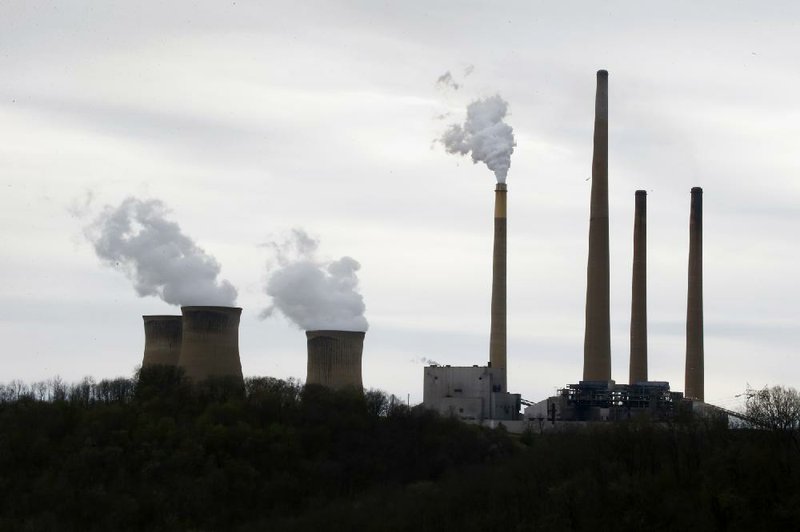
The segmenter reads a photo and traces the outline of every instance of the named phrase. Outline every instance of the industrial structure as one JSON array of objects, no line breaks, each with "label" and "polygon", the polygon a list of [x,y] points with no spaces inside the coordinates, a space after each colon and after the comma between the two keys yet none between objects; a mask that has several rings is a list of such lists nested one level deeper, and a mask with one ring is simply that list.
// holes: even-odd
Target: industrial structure
[{"label": "industrial structure", "polygon": [[445,366],[431,365],[424,368],[423,405],[444,415],[452,415],[468,421],[482,422],[519,420],[520,414],[521,398],[519,394],[509,394],[507,388],[507,305],[506,301],[507,277],[507,184],[498,182],[495,191],[493,263],[490,326],[489,359],[487,366]]},{"label": "industrial structure", "polygon": [[635,194],[635,203],[633,249],[632,286],[630,336],[630,351],[629,384],[633,385],[640,382],[646,382],[648,378],[647,337],[647,292],[646,205],[647,193],[643,190],[637,190]]},{"label": "industrial structure", "polygon": [[306,384],[314,384],[337,390],[348,388],[362,390],[362,355],[365,332],[354,331],[322,330],[306,331],[307,341],[307,373]]},{"label": "industrial structure", "polygon": [[157,365],[176,366],[180,356],[182,336],[182,315],[143,315],[145,338],[145,344],[142,367]]},{"label": "industrial structure", "polygon": [[238,330],[242,308],[237,307],[208,306],[182,306],[182,334],[181,349],[178,366],[183,368],[188,378],[193,382],[200,382],[212,377],[232,377],[239,380],[243,379],[238,346]]},{"label": "industrial structure", "polygon": [[703,406],[703,314],[702,291],[702,189],[695,187],[691,192],[690,239],[686,336],[686,373],[685,394],[671,391],[669,382],[650,381],[648,373],[647,328],[646,191],[636,191],[634,219],[629,384],[617,384],[611,378],[610,331],[608,199],[608,72],[600,69],[597,74],[590,215],[583,380],[576,384],[568,384],[554,396],[538,403],[528,403],[524,416],[526,420],[549,420],[553,425],[557,422],[585,422],[627,419],[644,415],[655,421],[670,419],[683,407],[701,410]]},{"label": "industrial structure", "polygon": [[694,187],[691,191],[690,226],[690,240],[688,274],[687,316],[686,329],[686,348],[685,393],[686,397],[700,401],[704,401],[704,344],[703,321],[703,271],[702,248],[702,188]]}]

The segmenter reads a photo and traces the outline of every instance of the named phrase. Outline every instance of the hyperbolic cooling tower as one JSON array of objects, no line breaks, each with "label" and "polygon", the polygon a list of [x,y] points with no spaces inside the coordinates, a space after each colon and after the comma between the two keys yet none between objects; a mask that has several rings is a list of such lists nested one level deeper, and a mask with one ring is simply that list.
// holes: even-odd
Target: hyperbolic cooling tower
[{"label": "hyperbolic cooling tower", "polygon": [[183,316],[183,327],[181,353],[178,365],[183,368],[191,381],[199,382],[211,377],[230,377],[243,378],[238,347],[238,330],[242,308],[236,307],[205,306],[187,306],[181,308]]},{"label": "hyperbolic cooling tower", "polygon": [[306,331],[308,356],[307,365],[307,376],[306,383],[321,385],[336,390],[350,387],[362,390],[362,379],[361,362],[365,332],[328,330],[316,330]]},{"label": "hyperbolic cooling tower", "polygon": [[178,364],[181,349],[182,333],[182,316],[178,315],[143,315],[145,338],[145,346],[142,367],[157,365],[165,365],[174,366]]},{"label": "hyperbolic cooling tower", "polygon": [[583,380],[592,381],[607,381],[611,380],[609,294],[609,219],[608,196],[608,72],[600,69],[597,74],[592,173],[588,264],[587,269],[587,285]]},{"label": "hyperbolic cooling tower", "polygon": [[688,282],[686,342],[685,397],[704,401],[704,356],[703,315],[703,290],[702,286],[703,276],[702,241],[702,188],[695,187],[691,189],[690,233],[689,263],[688,268]]},{"label": "hyperbolic cooling tower", "polygon": [[633,246],[632,299],[631,308],[629,384],[648,381],[647,335],[647,321],[646,238],[646,205],[647,193],[643,190],[637,190],[635,194],[635,208]]},{"label": "hyperbolic cooling tower", "polygon": [[[507,363],[507,319],[506,300],[507,278],[507,185],[499,182],[496,187],[495,196],[494,231],[493,272],[491,307],[490,347],[490,364],[492,368],[501,369],[506,369]],[[503,374],[502,391],[506,391],[505,372]]]}]

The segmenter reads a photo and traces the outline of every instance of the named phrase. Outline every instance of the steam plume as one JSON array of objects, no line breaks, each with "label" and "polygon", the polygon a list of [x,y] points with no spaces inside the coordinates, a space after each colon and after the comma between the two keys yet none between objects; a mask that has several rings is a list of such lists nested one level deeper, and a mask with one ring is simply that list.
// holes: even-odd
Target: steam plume
[{"label": "steam plume", "polygon": [[303,330],[313,330],[367,331],[369,325],[364,315],[365,309],[363,297],[358,291],[358,280],[356,272],[360,269],[360,264],[352,258],[346,256],[334,261],[321,261],[316,255],[319,242],[300,229],[293,229],[288,240],[280,244],[273,243],[276,252],[278,267],[271,273],[264,290],[272,299],[273,304],[262,312],[262,317],[271,316],[277,310]]},{"label": "steam plume", "polygon": [[160,200],[141,200],[129,196],[117,207],[107,206],[94,222],[85,229],[85,235],[92,244],[98,257],[111,267],[119,267],[132,282],[138,296],[157,296],[167,303],[174,305],[206,305],[235,306],[237,290],[227,280],[217,281],[221,266],[217,261],[194,243],[192,239],[182,233],[178,224],[164,219],[168,210]]},{"label": "steam plume", "polygon": [[465,155],[471,152],[473,163],[484,162],[494,173],[499,183],[505,183],[510,164],[510,158],[516,145],[513,134],[513,129],[503,121],[507,113],[508,103],[498,95],[476,100],[467,106],[467,119],[463,125],[454,124],[450,126],[440,139],[448,152]]}]

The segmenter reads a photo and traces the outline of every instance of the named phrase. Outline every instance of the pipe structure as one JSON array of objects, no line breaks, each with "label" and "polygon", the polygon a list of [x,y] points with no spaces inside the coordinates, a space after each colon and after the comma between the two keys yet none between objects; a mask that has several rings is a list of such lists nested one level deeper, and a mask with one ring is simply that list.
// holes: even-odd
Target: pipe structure
[{"label": "pipe structure", "polygon": [[[498,183],[495,190],[494,235],[493,264],[490,336],[490,367],[505,370],[507,365],[507,185],[503,183]],[[506,372],[502,372],[501,391],[507,391]]]},{"label": "pipe structure", "polygon": [[183,318],[183,327],[181,353],[178,365],[184,369],[188,378],[196,383],[212,377],[234,377],[243,380],[238,344],[238,330],[242,308],[237,307],[206,306],[187,306],[181,307]]},{"label": "pipe structure", "polygon": [[182,337],[182,315],[143,315],[145,338],[145,344],[142,367],[160,365],[177,366],[180,354]]},{"label": "pipe structure", "polygon": [[308,359],[306,383],[319,385],[336,390],[351,388],[362,390],[362,377],[361,364],[365,332],[329,330],[306,331]]},{"label": "pipe structure", "polygon": [[685,396],[689,398],[704,401],[704,343],[703,320],[703,290],[702,286],[703,278],[702,239],[702,188],[695,187],[691,189],[690,236],[688,274],[686,341]]},{"label": "pipe structure", "polygon": [[632,296],[631,311],[629,384],[633,385],[638,382],[648,381],[647,332],[647,283],[646,274],[647,270],[646,229],[646,205],[647,193],[643,190],[636,190],[635,195],[635,207],[633,245]]},{"label": "pipe structure", "polygon": [[608,71],[599,69],[597,75],[593,151],[588,263],[587,270],[586,316],[585,323],[583,380],[592,381],[611,381],[610,337],[609,252],[608,164]]}]

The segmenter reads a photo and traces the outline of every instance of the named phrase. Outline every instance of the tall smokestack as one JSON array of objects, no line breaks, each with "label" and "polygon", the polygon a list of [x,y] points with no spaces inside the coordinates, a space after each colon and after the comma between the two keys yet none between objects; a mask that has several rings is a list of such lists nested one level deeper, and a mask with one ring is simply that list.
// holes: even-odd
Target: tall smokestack
[{"label": "tall smokestack", "polygon": [[178,315],[143,315],[145,338],[145,346],[142,367],[161,365],[176,366],[179,360],[182,336],[182,316]]},{"label": "tall smokestack", "polygon": [[230,377],[243,378],[238,347],[238,330],[242,308],[238,307],[206,306],[182,306],[183,327],[181,353],[178,365],[183,368],[191,381],[199,382],[211,377]]},{"label": "tall smokestack", "polygon": [[588,264],[587,269],[587,285],[583,380],[607,381],[611,379],[610,347],[609,245],[608,184],[608,71],[598,70],[597,75],[592,173]]},{"label": "tall smokestack", "polygon": [[328,330],[306,331],[308,356],[306,384],[315,384],[338,390],[349,387],[362,390],[362,379],[361,362],[365,332]]},{"label": "tall smokestack", "polygon": [[690,239],[688,274],[687,319],[686,328],[686,348],[685,397],[704,401],[704,365],[703,298],[702,279],[703,275],[702,246],[702,188],[694,186],[691,190]]},{"label": "tall smokestack", "polygon": [[631,307],[629,383],[648,381],[647,338],[647,321],[646,242],[646,190],[637,190],[635,194],[635,208],[633,246],[632,299]]},{"label": "tall smokestack", "polygon": [[[492,296],[491,303],[490,360],[492,368],[506,369],[507,361],[507,315],[506,310],[507,274],[507,185],[503,183],[497,183],[495,193],[494,234],[493,267]],[[502,391],[506,391],[505,373],[503,373]]]}]

